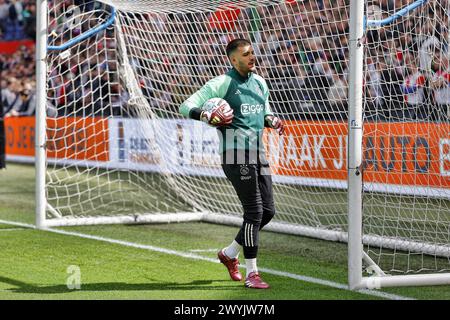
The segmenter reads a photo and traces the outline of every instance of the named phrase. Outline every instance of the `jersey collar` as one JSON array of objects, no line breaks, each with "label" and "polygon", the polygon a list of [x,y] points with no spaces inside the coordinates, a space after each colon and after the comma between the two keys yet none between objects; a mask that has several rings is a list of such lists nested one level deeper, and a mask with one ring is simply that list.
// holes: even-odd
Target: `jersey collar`
[{"label": "jersey collar", "polygon": [[243,82],[245,82],[251,78],[253,74],[253,72],[249,72],[247,76],[247,77],[242,76],[237,70],[233,67],[231,71],[235,77],[239,80]]}]

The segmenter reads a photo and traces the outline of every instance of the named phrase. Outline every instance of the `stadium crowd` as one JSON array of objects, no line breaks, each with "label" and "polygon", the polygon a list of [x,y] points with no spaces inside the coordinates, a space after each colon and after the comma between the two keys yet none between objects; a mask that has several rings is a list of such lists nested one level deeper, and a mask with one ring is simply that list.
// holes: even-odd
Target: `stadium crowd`
[{"label": "stadium crowd", "polygon": [[[134,49],[134,65],[139,75],[156,74],[157,78],[143,77],[144,85],[148,92],[147,97],[160,107],[174,110],[185,97],[207,80],[224,72],[229,65],[222,49],[230,39],[238,35],[252,40],[256,51],[258,72],[266,79],[270,89],[273,109],[286,118],[345,120],[347,111],[349,44],[349,0],[305,0],[278,7],[262,7],[235,12],[235,22],[231,11],[224,24],[211,17],[206,21],[200,14],[185,18],[154,16],[150,27],[155,31],[152,42],[169,44],[151,52],[154,64],[149,64],[145,57],[149,55],[147,47],[135,42],[136,36],[127,39],[130,46],[143,49]],[[450,4],[448,0],[426,5],[395,21],[387,27],[369,30],[365,39],[365,116],[367,120],[396,121],[448,121],[450,98],[448,56],[449,24],[448,15]],[[408,0],[382,0],[369,2],[370,18],[378,20],[391,16],[412,2]],[[186,30],[190,30],[195,36],[186,35]],[[171,43],[184,44],[172,47]],[[165,54],[165,50],[170,50],[170,55]]]},{"label": "stadium crowd", "polygon": [[[232,37],[241,36],[253,40],[257,57],[258,71],[267,81],[270,88],[273,109],[286,118],[321,119],[343,120],[347,117],[349,0],[305,0],[297,2],[291,1],[285,6],[240,10],[235,17],[219,25],[211,14],[207,20],[203,14],[173,15],[148,15],[149,23],[145,25],[136,23],[137,16],[130,15],[128,24],[123,25],[124,35],[133,52],[130,62],[138,76],[139,84],[150,105],[174,115],[180,103],[207,80],[225,71],[229,67],[222,49]],[[448,53],[449,27],[448,12],[449,0],[441,0],[439,5],[426,6],[386,28],[370,30],[366,34],[365,92],[366,98],[365,115],[368,120],[374,119],[395,121],[416,120],[448,121],[450,98],[450,74]],[[117,58],[117,45],[111,29],[105,32],[100,44],[88,39],[82,44],[85,48],[78,57],[54,58],[49,81],[49,101],[58,115],[76,114],[80,115],[133,114],[132,108]],[[34,107],[25,107],[20,94],[34,92],[34,67],[32,63],[32,49],[21,48],[15,55],[1,58],[7,76],[2,78],[2,92],[5,113],[11,115],[29,114]],[[369,8],[383,19],[411,2],[404,0],[381,0]],[[149,43],[141,43],[133,28],[149,28],[153,35]],[[54,39],[55,44],[63,43],[72,31],[56,30],[61,37]],[[55,14],[50,14],[49,26],[57,25]],[[92,23],[87,23],[76,34],[93,27]],[[81,2],[77,0],[66,0],[67,5]],[[166,46],[154,47],[154,43],[166,43]],[[24,4],[30,5],[31,1],[22,0]],[[31,102],[33,94],[27,94]],[[193,32],[187,34],[187,28]]]},{"label": "stadium crowd", "polygon": [[[35,75],[34,46],[29,46],[21,45],[17,51],[12,54],[0,54],[1,105],[3,105],[3,115],[7,116],[34,115],[35,103]],[[36,32],[36,4],[34,0],[0,0],[0,42],[7,42],[15,40],[34,39]]]},{"label": "stadium crowd", "polygon": [[19,116],[34,115],[36,106],[35,94],[36,86],[34,46],[28,46],[22,45],[16,52],[11,55],[0,55],[0,64],[1,102],[3,106],[3,112],[4,116]]}]

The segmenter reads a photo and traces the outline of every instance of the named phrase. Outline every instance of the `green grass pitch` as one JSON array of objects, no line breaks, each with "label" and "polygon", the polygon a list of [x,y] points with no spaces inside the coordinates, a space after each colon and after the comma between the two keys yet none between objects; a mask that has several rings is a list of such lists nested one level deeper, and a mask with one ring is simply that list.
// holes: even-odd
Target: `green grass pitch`
[{"label": "green grass pitch", "polygon": [[[165,300],[187,299],[254,300],[363,299],[383,299],[383,296],[345,290],[347,271],[347,245],[262,231],[258,264],[261,268],[279,272],[261,272],[265,280],[271,284],[272,289],[259,291],[244,288],[243,283],[231,282],[224,267],[215,261],[216,250],[229,243],[237,231],[236,227],[199,223],[183,223],[179,224],[90,226],[57,228],[64,231],[123,241],[121,244],[38,230],[0,223],[0,299],[142,299]],[[8,163],[7,169],[0,171],[0,220],[34,224],[34,166]],[[390,288],[378,292],[418,299],[450,299],[450,291],[447,286]],[[80,289],[70,289],[71,266],[75,266],[80,272]],[[336,287],[293,278],[289,274],[344,285]],[[188,254],[205,259],[182,257]]]}]

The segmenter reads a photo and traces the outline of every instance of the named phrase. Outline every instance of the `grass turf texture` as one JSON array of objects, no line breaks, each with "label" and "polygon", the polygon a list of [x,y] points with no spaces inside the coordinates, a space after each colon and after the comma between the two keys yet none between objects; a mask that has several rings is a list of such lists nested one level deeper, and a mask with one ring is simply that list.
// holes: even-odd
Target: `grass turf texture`
[{"label": "grass turf texture", "polygon": [[[157,252],[69,236],[5,225],[0,225],[0,235],[2,258],[0,262],[0,299],[262,299],[266,300],[283,299],[377,299],[372,296],[305,282],[284,277],[265,274],[264,278],[273,286],[270,290],[257,291],[243,288],[243,284],[230,281],[224,267],[217,263],[189,259]],[[347,280],[346,259],[347,245],[294,236],[263,232],[261,238],[259,266],[345,284]],[[145,225],[126,226],[122,225],[70,227],[63,230],[73,231],[186,252],[193,249],[217,249],[230,242],[238,228],[204,223],[184,223],[179,224]],[[0,219],[34,223],[34,167],[25,165],[8,164],[7,170],[0,171]],[[450,299],[450,293],[447,286],[432,287],[390,288],[382,291],[420,299]],[[68,290],[66,283],[69,276],[66,269],[71,265],[79,266],[81,273],[81,290]],[[200,252],[204,257],[215,258],[215,252]]]}]

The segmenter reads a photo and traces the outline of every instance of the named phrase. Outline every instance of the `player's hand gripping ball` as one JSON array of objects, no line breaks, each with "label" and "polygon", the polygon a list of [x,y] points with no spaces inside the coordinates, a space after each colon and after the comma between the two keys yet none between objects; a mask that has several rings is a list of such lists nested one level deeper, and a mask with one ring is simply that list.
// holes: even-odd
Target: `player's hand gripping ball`
[{"label": "player's hand gripping ball", "polygon": [[205,102],[202,108],[203,110],[202,117],[204,121],[211,125],[216,127],[225,126],[231,124],[234,116],[233,114],[233,110],[225,100],[220,98],[212,98]]}]

